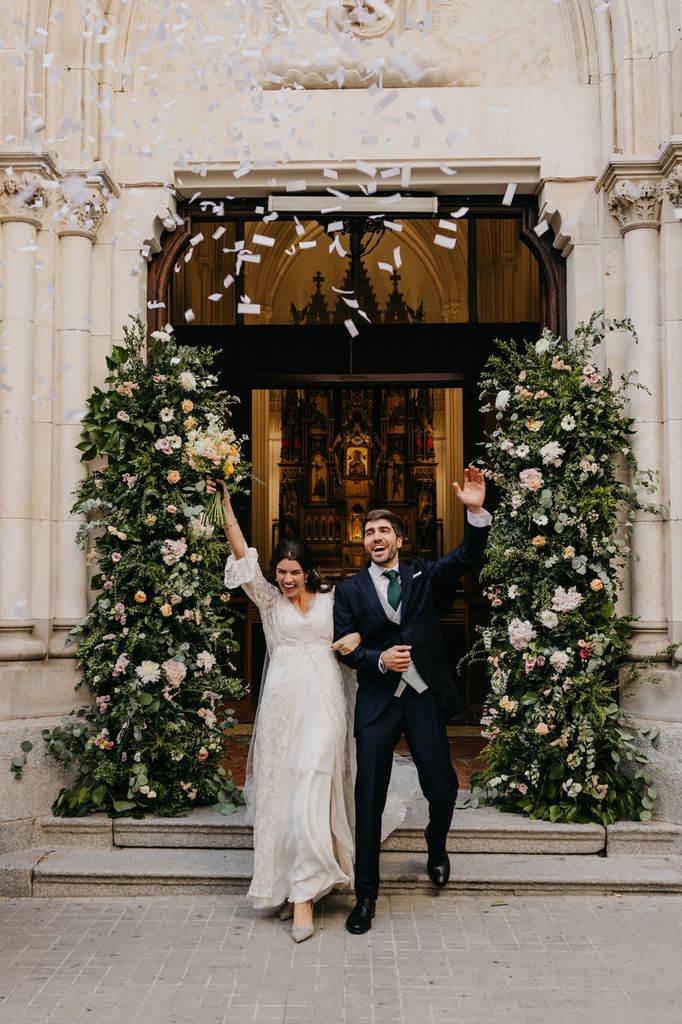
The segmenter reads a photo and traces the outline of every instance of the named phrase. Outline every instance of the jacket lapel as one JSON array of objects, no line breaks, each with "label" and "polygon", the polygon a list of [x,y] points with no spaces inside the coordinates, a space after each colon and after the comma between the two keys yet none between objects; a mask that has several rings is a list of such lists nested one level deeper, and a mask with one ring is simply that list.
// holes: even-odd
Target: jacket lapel
[{"label": "jacket lapel", "polygon": [[381,619],[386,619],[386,615],[376,590],[374,582],[367,568],[361,571],[357,577],[358,586],[360,587],[368,603],[371,607],[376,615]]}]

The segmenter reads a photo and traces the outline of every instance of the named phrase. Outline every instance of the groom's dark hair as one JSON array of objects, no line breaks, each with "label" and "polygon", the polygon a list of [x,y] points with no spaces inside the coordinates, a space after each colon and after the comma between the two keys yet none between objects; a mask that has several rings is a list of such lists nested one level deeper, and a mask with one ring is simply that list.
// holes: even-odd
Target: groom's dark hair
[{"label": "groom's dark hair", "polygon": [[393,528],[397,537],[405,537],[405,531],[403,523],[399,517],[389,510],[385,509],[375,509],[369,511],[366,515],[363,524],[363,536],[365,528],[368,523],[381,519],[387,520]]}]

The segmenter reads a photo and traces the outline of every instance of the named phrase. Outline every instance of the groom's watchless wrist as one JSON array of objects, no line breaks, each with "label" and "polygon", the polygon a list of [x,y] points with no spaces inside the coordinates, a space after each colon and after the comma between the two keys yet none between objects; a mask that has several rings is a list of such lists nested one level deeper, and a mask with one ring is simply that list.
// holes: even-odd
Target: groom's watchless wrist
[{"label": "groom's watchless wrist", "polygon": [[384,664],[383,659],[383,653],[379,656],[378,663],[379,670],[382,674],[386,674],[387,670]]}]

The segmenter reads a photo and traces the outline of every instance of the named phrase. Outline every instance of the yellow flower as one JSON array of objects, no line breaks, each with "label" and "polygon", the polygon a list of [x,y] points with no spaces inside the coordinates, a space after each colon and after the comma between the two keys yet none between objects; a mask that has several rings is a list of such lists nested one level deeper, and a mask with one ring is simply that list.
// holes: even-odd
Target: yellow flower
[{"label": "yellow flower", "polygon": [[576,554],[574,546],[568,546],[563,550],[564,557],[569,558],[574,558]]},{"label": "yellow flower", "polygon": [[591,581],[590,586],[594,592],[598,592],[602,590],[604,585],[600,578],[596,578]]},{"label": "yellow flower", "polygon": [[172,607],[170,603],[166,603],[161,606],[161,612],[162,616],[167,617],[172,616]]},{"label": "yellow flower", "polygon": [[224,471],[227,476],[229,476],[233,475],[234,471],[234,466],[229,463],[224,467]]},{"label": "yellow flower", "polygon": [[187,430],[191,430],[198,422],[193,416],[189,416],[184,421],[184,425]]},{"label": "yellow flower", "polygon": [[191,412],[194,407],[192,400],[186,399],[181,403],[182,412],[186,414]]},{"label": "yellow flower", "polygon": [[525,425],[528,430],[532,432],[538,432],[542,428],[544,420],[534,419],[529,419],[525,421]]},{"label": "yellow flower", "polygon": [[547,542],[545,537],[541,535],[536,535],[532,540],[533,546],[537,547],[541,547],[545,546]]},{"label": "yellow flower", "polygon": [[180,479],[180,472],[176,470],[172,470],[168,472],[166,479],[169,483],[174,484],[178,483]]},{"label": "yellow flower", "polygon": [[147,514],[145,521],[147,525],[152,526],[156,524],[157,520],[156,515],[152,514]]},{"label": "yellow flower", "polygon": [[135,602],[141,604],[146,602],[147,599],[145,591],[139,590],[135,593],[134,598]]}]

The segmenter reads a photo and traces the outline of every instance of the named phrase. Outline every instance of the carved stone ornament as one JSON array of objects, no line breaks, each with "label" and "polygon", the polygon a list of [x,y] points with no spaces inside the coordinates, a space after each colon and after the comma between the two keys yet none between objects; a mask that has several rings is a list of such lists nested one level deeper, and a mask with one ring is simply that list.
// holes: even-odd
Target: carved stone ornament
[{"label": "carved stone ornament", "polygon": [[4,219],[27,219],[41,224],[50,202],[50,193],[43,180],[40,176],[26,172],[19,176],[10,169],[6,169],[0,178],[0,216]]},{"label": "carved stone ornament", "polygon": [[663,187],[661,183],[653,180],[646,180],[636,183],[630,180],[622,180],[617,182],[608,196],[608,209],[619,222],[622,233],[641,227],[660,227],[660,219],[663,194]]},{"label": "carved stone ornament", "polygon": [[682,209],[682,163],[678,163],[666,179],[665,188],[670,201],[678,210]]},{"label": "carved stone ornament", "polygon": [[68,233],[81,234],[94,238],[98,232],[107,209],[106,199],[97,192],[92,191],[81,201],[75,200],[64,192],[60,191],[57,196],[57,209],[55,217],[59,233],[63,235]]},{"label": "carved stone ornament", "polygon": [[[574,71],[567,55],[573,51],[568,29],[559,4],[544,4],[542,17],[536,17],[537,0],[409,0],[260,0],[246,21],[246,47],[258,54],[257,73],[266,89],[296,86],[308,89],[341,88],[366,89],[371,81],[383,88],[500,86],[553,83],[572,84]],[[558,41],[550,48],[547,38]]]}]

